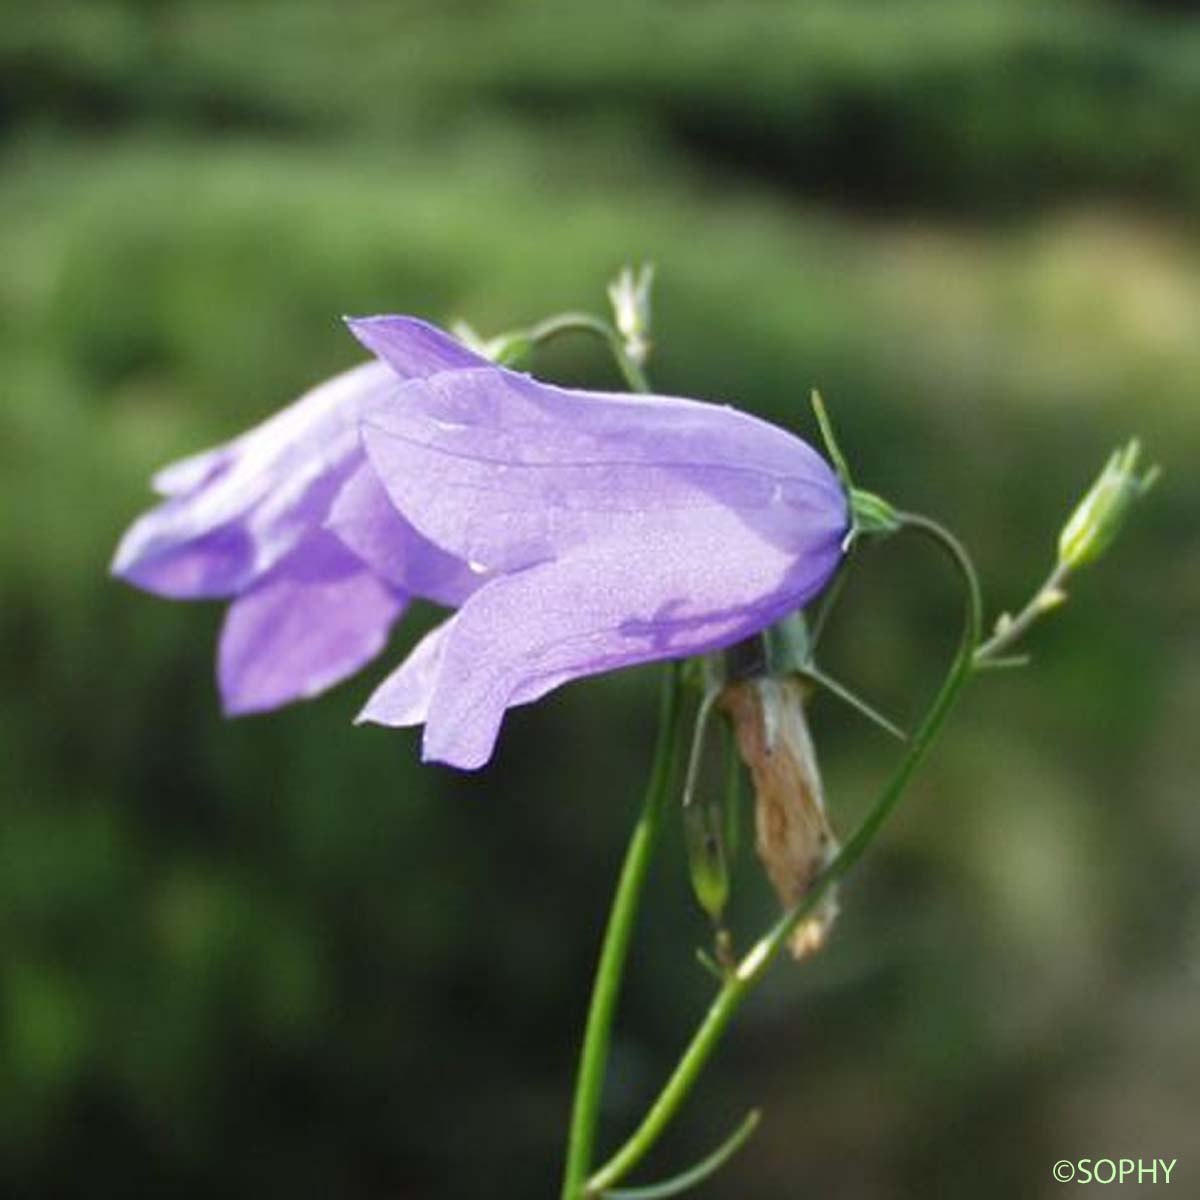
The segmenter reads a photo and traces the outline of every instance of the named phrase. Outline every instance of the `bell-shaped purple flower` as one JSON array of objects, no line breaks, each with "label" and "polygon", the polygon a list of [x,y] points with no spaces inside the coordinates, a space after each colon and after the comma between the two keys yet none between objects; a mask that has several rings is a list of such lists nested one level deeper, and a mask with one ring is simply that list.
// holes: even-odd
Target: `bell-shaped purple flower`
[{"label": "bell-shaped purple flower", "polygon": [[359,719],[392,725],[426,724],[424,757],[471,769],[489,759],[506,708],[536,699],[570,679],[640,662],[705,653],[743,639],[805,603],[828,581],[840,558],[849,515],[843,489],[826,463],[797,437],[730,408],[657,396],[612,395],[559,389],[492,365],[438,330],[408,317],[352,320],[351,330],[378,358],[322,384],[268,421],[223,446],[169,466],[154,479],[164,501],[133,524],[119,545],[112,571],[140,587],[172,598],[230,598],[218,655],[218,677],[227,713],[264,710],[316,694],[358,669],[378,653],[410,597],[419,596],[459,610],[431,632],[373,695]]},{"label": "bell-shaped purple flower", "polygon": [[[450,619],[432,632],[370,698],[359,719],[389,725],[425,724],[424,757],[464,768],[478,767],[489,759],[506,708],[535,699],[568,680],[641,662],[706,653],[747,638],[807,602],[826,584],[839,562],[850,517],[842,485],[827,464],[804,442],[776,427],[731,408],[682,399],[565,390],[489,365],[441,372],[405,383],[391,397],[364,405],[362,428],[366,453],[394,506],[419,533],[476,572],[481,582]],[[399,367],[404,345],[384,318],[351,329],[390,364]]]},{"label": "bell-shaped purple flower", "polygon": [[[217,676],[227,713],[261,711],[319,693],[358,669],[382,650],[390,627],[414,595],[455,606],[482,582],[464,563],[433,545],[397,513],[363,454],[359,426],[363,410],[383,411],[395,401],[399,384],[449,370],[478,369],[487,363],[441,332],[415,319],[385,319],[390,361],[372,361],[330,379],[260,425],[228,443],[165,468],[153,481],[164,502],[138,519],[122,538],[112,565],[113,573],[144,589],[173,599],[231,598],[220,639]],[[359,323],[368,339],[372,321]]]}]

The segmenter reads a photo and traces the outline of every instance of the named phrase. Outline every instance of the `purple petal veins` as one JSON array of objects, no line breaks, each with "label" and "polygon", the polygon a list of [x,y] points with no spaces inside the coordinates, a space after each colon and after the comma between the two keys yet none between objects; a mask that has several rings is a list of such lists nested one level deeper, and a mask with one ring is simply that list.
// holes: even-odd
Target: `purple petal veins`
[{"label": "purple petal veins", "polygon": [[447,373],[404,386],[398,403],[364,408],[364,441],[370,460],[397,508],[425,535],[458,556],[504,572],[558,555],[574,544],[622,529],[632,533],[648,518],[688,522],[697,509],[733,507],[764,536],[811,540],[811,522],[844,524],[845,504],[838,481],[816,453],[787,432],[732,409],[687,400],[580,392],[550,387],[511,372],[493,368]]}]

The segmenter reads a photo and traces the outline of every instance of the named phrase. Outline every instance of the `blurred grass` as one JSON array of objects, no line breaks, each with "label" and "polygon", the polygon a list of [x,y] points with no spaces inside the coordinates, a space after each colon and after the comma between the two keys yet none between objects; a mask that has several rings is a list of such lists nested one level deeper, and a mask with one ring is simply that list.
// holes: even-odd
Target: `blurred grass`
[{"label": "blurred grass", "polygon": [[[811,434],[806,393],[821,386],[863,482],[950,520],[977,552],[994,606],[1018,605],[1048,564],[1058,524],[1114,443],[1138,431],[1167,474],[1123,541],[1034,642],[1036,670],[980,685],[900,820],[846,894],[843,922],[822,960],[771,982],[661,1159],[674,1166],[753,1099],[768,1103],[765,1129],[712,1194],[858,1196],[1043,1194],[1051,1162],[1077,1154],[1184,1155],[1197,1099],[1195,997],[1200,931],[1192,737],[1200,696],[1197,389],[1200,384],[1200,251],[1195,238],[1197,23],[1137,7],[917,4],[612,6],[223,4],[100,3],[11,10],[0,24],[0,356],[0,777],[4,799],[0,858],[0,1181],[15,1194],[523,1195],[552,1190],[577,1030],[606,894],[651,739],[651,672],[583,683],[510,720],[496,768],[472,778],[417,766],[414,737],[348,726],[369,680],[275,717],[224,724],[210,682],[216,609],[154,602],[106,579],[107,556],[161,462],[234,433],[357,356],[338,314],[406,310],[492,330],[597,301],[619,263],[651,256],[659,265],[657,382],[664,390],[734,401]],[[936,559],[896,545],[864,565],[831,632],[827,663],[893,712],[911,715],[949,646],[956,601]],[[706,991],[690,950],[702,935],[672,846],[636,953],[608,1112],[614,1139],[645,1100]],[[891,749],[824,702],[815,712],[839,824],[844,828],[884,773]],[[546,376],[616,386],[602,354],[573,342],[543,356]],[[750,929],[771,911],[748,855],[738,875],[738,913]]]}]

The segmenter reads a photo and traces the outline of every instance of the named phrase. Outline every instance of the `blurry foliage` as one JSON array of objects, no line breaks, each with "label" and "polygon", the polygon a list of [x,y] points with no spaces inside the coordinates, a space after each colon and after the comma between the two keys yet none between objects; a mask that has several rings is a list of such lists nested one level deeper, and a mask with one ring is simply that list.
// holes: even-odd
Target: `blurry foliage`
[{"label": "blurry foliage", "polygon": [[[1184,1155],[1197,1098],[1195,991],[1200,949],[1193,731],[1200,704],[1197,393],[1200,389],[1200,254],[1193,225],[1200,175],[1200,25],[1144,5],[666,3],[613,5],[145,2],[9,6],[0,25],[0,513],[0,1187],[14,1195],[550,1195],[598,927],[652,736],[652,671],[585,682],[509,719],[497,765],[475,778],[418,765],[415,736],[349,726],[370,679],[274,717],[223,723],[211,683],[216,607],[165,604],[111,583],[106,561],[156,465],[236,432],[359,355],[337,314],[407,310],[488,330],[593,303],[620,262],[652,256],[659,265],[656,379],[664,390],[736,401],[810,434],[805,395],[822,386],[862,481],[902,503],[944,515],[977,551],[994,605],[1018,605],[1050,562],[1058,525],[1114,444],[1136,430],[1168,474],[1121,544],[1035,639],[1035,669],[980,684],[882,847],[846,890],[844,915],[827,953],[756,999],[661,1162],[678,1165],[755,1099],[768,1105],[763,1131],[712,1194],[853,1196],[1050,1194],[1049,1164],[1071,1154]],[[935,558],[897,544],[862,564],[831,630],[825,663],[900,717],[913,715],[951,641],[956,601]],[[610,1092],[611,1137],[639,1110],[707,992],[690,947],[705,934],[671,845],[635,953]],[[815,714],[837,821],[846,828],[886,769],[892,748],[820,700]],[[560,380],[617,385],[600,351],[574,342],[545,353],[538,369]],[[744,852],[734,902],[743,929],[763,923],[773,903]],[[397,631],[394,662],[429,611]]]},{"label": "blurry foliage", "polygon": [[817,189],[861,207],[937,206],[961,215],[1100,188],[1188,204],[1200,195],[1193,134],[1200,120],[1200,30],[1127,7],[1077,2],[1049,6],[1029,0],[816,0],[812,3],[627,0],[547,6],[524,0],[485,3],[373,0],[336,5],[313,0],[162,0],[154,3],[53,1],[12,11],[0,33],[0,118],[10,129],[48,124],[87,128],[150,125],[221,131],[249,129],[287,136],[405,138],[441,142],[486,106],[549,127],[580,115],[627,123],[701,158],[711,171],[748,173],[784,185]]}]

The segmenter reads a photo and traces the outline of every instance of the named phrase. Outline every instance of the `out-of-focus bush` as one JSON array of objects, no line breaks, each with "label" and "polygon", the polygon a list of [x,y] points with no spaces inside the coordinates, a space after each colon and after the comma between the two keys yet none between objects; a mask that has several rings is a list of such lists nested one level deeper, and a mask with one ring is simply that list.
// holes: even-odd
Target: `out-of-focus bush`
[{"label": "out-of-focus bush", "polygon": [[1189,21],[1163,19],[1127,6],[1075,3],[1050,7],[1027,0],[910,0],[902,5],[860,0],[793,5],[752,0],[735,7],[709,0],[683,7],[668,0],[546,6],[522,0],[456,4],[368,0],[341,7],[314,0],[163,0],[154,4],[96,0],[84,7],[61,0],[10,13],[0,34],[3,117],[10,130],[49,124],[93,129],[151,125],[209,130],[252,129],[291,139],[300,136],[443,139],[480,112],[514,112],[547,127],[581,115],[626,123],[681,147],[717,173],[753,175],[779,185],[818,190],[860,208],[911,206],[977,213],[1099,189],[1192,204],[1200,188],[1193,133],[1200,118],[1200,34]]}]

